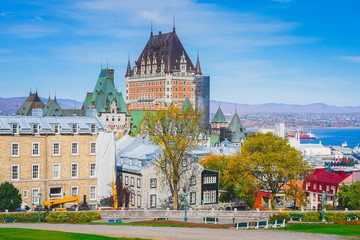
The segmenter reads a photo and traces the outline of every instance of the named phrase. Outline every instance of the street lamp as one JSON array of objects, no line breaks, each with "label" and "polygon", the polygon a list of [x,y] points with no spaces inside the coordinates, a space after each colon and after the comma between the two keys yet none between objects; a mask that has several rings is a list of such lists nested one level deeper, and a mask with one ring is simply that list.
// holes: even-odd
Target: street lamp
[{"label": "street lamp", "polygon": [[322,196],[322,203],[323,209],[322,210],[323,212],[322,217],[322,221],[325,222],[326,221],[325,216],[325,192],[323,189]]},{"label": "street lamp", "polygon": [[41,205],[41,195],[42,195],[39,191],[38,195],[39,199],[39,204],[38,209],[39,207],[38,221],[41,222],[41,217],[40,213]]},{"label": "street lamp", "polygon": [[337,209],[337,199],[335,197],[335,202],[334,205],[336,211]]},{"label": "street lamp", "polygon": [[185,200],[185,213],[184,222],[187,222],[187,210],[186,212],[187,208],[186,210],[187,206],[187,195],[188,197],[187,193],[184,194]]}]

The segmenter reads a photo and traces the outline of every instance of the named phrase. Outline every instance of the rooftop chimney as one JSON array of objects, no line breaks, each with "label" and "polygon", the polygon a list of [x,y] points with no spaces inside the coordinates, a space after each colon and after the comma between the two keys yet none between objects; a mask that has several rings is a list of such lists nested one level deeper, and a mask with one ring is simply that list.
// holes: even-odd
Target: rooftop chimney
[{"label": "rooftop chimney", "polygon": [[32,109],[32,116],[38,117],[42,117],[43,115],[43,109],[39,108],[36,108]]}]

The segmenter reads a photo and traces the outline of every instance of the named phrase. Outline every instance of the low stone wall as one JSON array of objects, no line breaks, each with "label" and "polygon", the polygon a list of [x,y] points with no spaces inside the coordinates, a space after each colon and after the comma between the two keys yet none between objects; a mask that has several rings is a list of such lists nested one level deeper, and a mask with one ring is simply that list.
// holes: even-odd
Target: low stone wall
[{"label": "low stone wall", "polygon": [[[187,210],[187,217],[190,218],[215,217],[232,219],[233,217],[237,220],[250,220],[269,219],[269,216],[275,213],[279,213],[279,211],[258,211],[254,210],[250,211],[241,211],[209,210]],[[116,210],[100,211],[101,215],[101,218],[149,218],[149,219],[158,217],[179,218],[184,218],[185,213],[184,210],[160,210],[140,209],[138,210]],[[285,211],[287,212],[302,213],[299,211]],[[335,211],[338,212],[347,212],[345,211]]]}]

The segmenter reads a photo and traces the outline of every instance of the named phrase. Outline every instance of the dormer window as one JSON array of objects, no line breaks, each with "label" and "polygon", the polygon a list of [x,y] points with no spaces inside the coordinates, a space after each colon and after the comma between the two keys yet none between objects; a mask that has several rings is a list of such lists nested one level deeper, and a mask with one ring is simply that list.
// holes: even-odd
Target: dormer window
[{"label": "dormer window", "polygon": [[129,159],[129,165],[132,165],[133,160],[131,159]]},{"label": "dormer window", "polygon": [[39,132],[39,125],[37,124],[33,124],[33,132],[34,134],[38,134]]},{"label": "dormer window", "polygon": [[109,121],[109,117],[107,115],[106,120],[107,121]]},{"label": "dormer window", "polygon": [[73,134],[77,134],[78,132],[78,124],[72,124],[72,130]]},{"label": "dormer window", "polygon": [[59,132],[59,124],[55,124],[54,126],[54,130],[55,134],[58,134]]},{"label": "dormer window", "polygon": [[91,124],[91,133],[96,133],[96,125],[95,124]]},{"label": "dormer window", "polygon": [[18,124],[13,124],[12,126],[12,130],[13,134],[18,134]]}]

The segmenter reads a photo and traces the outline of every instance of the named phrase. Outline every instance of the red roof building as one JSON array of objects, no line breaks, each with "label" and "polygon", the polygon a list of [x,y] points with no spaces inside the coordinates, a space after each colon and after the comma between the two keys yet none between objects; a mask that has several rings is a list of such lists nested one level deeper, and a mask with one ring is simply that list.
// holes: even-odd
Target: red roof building
[{"label": "red roof building", "polygon": [[349,184],[357,180],[360,176],[360,172],[354,172],[340,171],[334,170],[328,171],[328,169],[323,168],[321,169],[316,169],[312,174],[305,178],[303,185],[303,188],[307,194],[307,198],[308,204],[307,209],[317,210],[322,209],[322,205],[323,199],[322,200],[323,192],[325,197],[325,205],[330,205],[335,206],[335,195],[337,194],[338,188],[342,183]]}]

